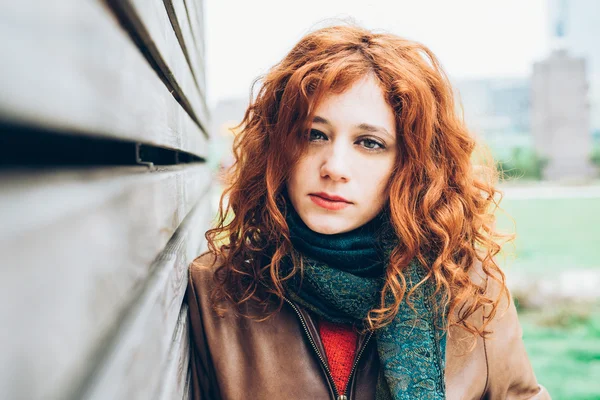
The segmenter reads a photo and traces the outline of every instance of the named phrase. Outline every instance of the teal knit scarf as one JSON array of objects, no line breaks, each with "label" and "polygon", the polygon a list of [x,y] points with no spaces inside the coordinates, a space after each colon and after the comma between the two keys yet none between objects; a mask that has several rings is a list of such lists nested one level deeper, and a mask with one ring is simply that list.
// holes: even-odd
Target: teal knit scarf
[{"label": "teal knit scarf", "polygon": [[[292,300],[327,320],[336,323],[350,323],[362,326],[369,311],[379,304],[379,297],[383,286],[385,269],[395,238],[387,217],[382,213],[373,220],[359,228],[350,232],[332,235],[319,234],[307,227],[289,203],[286,217],[294,250],[303,260],[303,278],[298,273],[287,283],[287,294]],[[416,313],[403,301],[398,313],[390,324],[374,332],[382,373],[377,384],[377,399],[445,399],[444,373],[446,338],[435,326],[443,321],[444,316],[435,317],[430,299],[433,292],[432,284],[428,281],[425,285],[421,285],[412,299]],[[409,289],[424,277],[425,271],[417,261],[413,260],[409,265],[405,275]],[[291,269],[291,257],[286,257],[282,273]]]}]

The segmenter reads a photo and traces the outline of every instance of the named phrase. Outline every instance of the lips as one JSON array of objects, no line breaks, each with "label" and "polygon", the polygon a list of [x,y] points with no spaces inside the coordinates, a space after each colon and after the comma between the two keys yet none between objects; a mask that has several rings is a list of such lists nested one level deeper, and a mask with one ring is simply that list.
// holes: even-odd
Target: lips
[{"label": "lips", "polygon": [[315,193],[309,195],[312,201],[317,205],[328,210],[336,211],[348,207],[351,203],[345,199],[339,196],[330,195],[325,193]]},{"label": "lips", "polygon": [[342,197],[341,196],[331,195],[324,192],[321,192],[317,193],[312,193],[311,195],[317,196],[322,198],[326,200],[333,201],[341,202],[350,203],[349,201]]}]

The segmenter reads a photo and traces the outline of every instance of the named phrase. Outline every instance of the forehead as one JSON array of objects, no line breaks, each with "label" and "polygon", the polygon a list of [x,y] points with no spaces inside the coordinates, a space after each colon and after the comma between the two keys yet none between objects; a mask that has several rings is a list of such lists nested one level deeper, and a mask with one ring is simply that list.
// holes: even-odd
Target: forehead
[{"label": "forehead", "polygon": [[[365,124],[382,126],[391,133],[395,131],[395,116],[393,110],[386,100],[384,91],[375,77],[369,75],[355,82],[347,89],[341,93],[326,93],[315,109],[315,116],[328,121],[332,125],[341,127],[349,125],[358,125]],[[315,118],[315,122],[322,122],[319,118]]]}]

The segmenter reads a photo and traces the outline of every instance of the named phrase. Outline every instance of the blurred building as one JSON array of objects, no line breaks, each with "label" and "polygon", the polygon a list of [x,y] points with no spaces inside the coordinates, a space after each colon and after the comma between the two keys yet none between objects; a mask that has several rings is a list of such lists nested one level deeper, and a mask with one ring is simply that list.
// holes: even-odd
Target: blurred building
[{"label": "blurred building", "polygon": [[598,43],[600,36],[600,1],[596,0],[547,0],[550,31],[549,34],[554,43],[554,49],[566,48],[571,56],[585,58],[589,89],[588,93],[590,108],[590,127],[592,131],[600,132],[600,47]]},{"label": "blurred building", "polygon": [[474,133],[484,138],[500,159],[510,158],[515,148],[527,148],[548,161],[542,175],[546,179],[588,178],[594,176],[596,172],[590,161],[593,145],[593,131],[600,135],[600,47],[595,43],[600,35],[600,0],[548,0],[548,14],[552,47],[549,56],[534,65],[531,78],[497,78],[462,80],[453,82],[459,94],[467,124]]},{"label": "blurred building", "polygon": [[529,78],[489,78],[487,79],[455,80],[453,84],[458,93],[464,112],[465,120],[470,130],[478,136],[483,137],[488,145],[493,148],[497,156],[502,157],[509,154],[514,147],[531,147],[530,127],[531,123],[530,114],[531,92]]},{"label": "blurred building", "polygon": [[592,148],[592,138],[590,128],[590,111],[588,101],[588,88],[586,76],[586,63],[583,58],[571,56],[565,49],[557,49],[548,58],[535,64],[532,79],[532,136],[537,153],[549,161],[543,171],[543,178],[552,180],[579,178],[592,178],[595,172],[590,160]]},{"label": "blurred building", "polygon": [[533,141],[537,153],[548,161],[543,171],[543,178],[553,180],[594,177],[596,171],[590,160],[593,146],[591,117],[600,121],[597,115],[600,111],[599,104],[592,105],[600,90],[594,90],[588,82],[598,83],[600,79],[600,50],[597,45],[593,45],[594,30],[600,36],[600,2],[583,0],[548,0],[550,17],[552,53],[545,59],[535,63],[532,76],[531,127]]},{"label": "blurred building", "polygon": [[458,91],[463,106],[466,120],[470,128],[486,136],[501,134],[527,134],[530,129],[530,83],[528,78],[491,78],[487,79],[457,80],[453,84]]}]

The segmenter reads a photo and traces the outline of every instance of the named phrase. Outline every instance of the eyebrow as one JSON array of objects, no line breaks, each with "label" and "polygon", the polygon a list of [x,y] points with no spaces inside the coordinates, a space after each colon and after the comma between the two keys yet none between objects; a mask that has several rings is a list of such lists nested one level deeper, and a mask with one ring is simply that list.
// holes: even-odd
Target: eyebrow
[{"label": "eyebrow", "polygon": [[[369,132],[380,132],[385,134],[391,137],[394,137],[388,132],[389,131],[382,127],[373,125],[366,123],[362,123],[356,126],[359,130],[363,130]],[[331,127],[332,125],[328,120],[324,118],[319,116],[315,116],[313,119],[313,123],[320,123],[328,126]]]}]

